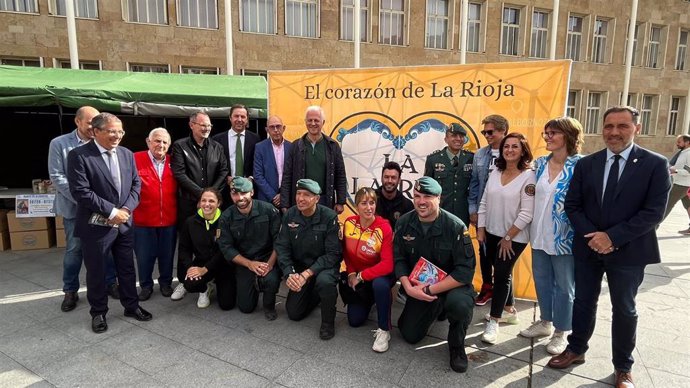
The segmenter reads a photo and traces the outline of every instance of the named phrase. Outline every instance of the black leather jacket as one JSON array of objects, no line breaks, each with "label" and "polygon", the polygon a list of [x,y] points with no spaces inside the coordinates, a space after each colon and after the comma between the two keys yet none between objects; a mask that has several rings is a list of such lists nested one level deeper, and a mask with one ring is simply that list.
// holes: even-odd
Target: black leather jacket
[{"label": "black leather jacket", "polygon": [[[206,139],[204,147],[207,147],[207,160],[205,168],[202,171],[202,159],[197,149],[194,145],[195,141],[191,135],[189,137],[177,140],[172,147],[172,162],[171,167],[178,184],[179,198],[197,202],[204,187],[213,187],[221,191],[226,185],[226,178],[229,173],[228,161],[225,157],[222,145],[211,139]],[[206,175],[205,184],[203,178],[204,171]]]}]

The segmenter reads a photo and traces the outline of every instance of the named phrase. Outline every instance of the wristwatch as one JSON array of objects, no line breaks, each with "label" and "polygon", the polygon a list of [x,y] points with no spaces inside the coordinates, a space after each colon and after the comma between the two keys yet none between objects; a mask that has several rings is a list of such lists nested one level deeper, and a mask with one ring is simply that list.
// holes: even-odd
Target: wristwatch
[{"label": "wristwatch", "polygon": [[506,235],[503,239],[507,241],[511,241],[513,239],[508,235]]},{"label": "wristwatch", "polygon": [[363,283],[364,281],[361,275],[361,272],[357,272],[357,273],[356,277],[358,281]]}]

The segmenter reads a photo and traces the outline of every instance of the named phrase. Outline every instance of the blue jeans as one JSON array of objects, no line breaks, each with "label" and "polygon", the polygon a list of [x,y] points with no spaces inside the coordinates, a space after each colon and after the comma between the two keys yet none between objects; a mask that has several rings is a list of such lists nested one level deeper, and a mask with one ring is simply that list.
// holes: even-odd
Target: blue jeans
[{"label": "blue jeans", "polygon": [[378,327],[383,330],[387,331],[391,331],[391,318],[392,298],[391,289],[395,282],[392,276],[388,275],[375,278],[370,282],[364,282],[364,291],[367,295],[366,300],[360,300],[359,303],[351,303],[347,305],[347,315],[350,326],[354,327],[358,327],[364,324],[368,318],[372,305],[372,301],[377,307]]},{"label": "blue jeans", "polygon": [[532,269],[538,301],[541,313],[541,320],[553,322],[557,331],[570,331],[572,327],[572,315],[575,290],[574,259],[572,255],[549,255],[544,250],[532,249]]},{"label": "blue jeans", "polygon": [[[63,261],[63,292],[77,292],[80,286],[79,275],[83,260],[81,241],[79,238],[74,236],[74,232],[76,220],[73,218],[63,218],[66,241],[65,253]],[[116,283],[116,274],[113,257],[110,255],[106,258],[105,267],[106,271],[105,279],[108,286]]]},{"label": "blue jeans", "polygon": [[171,285],[174,257],[177,238],[177,227],[174,225],[166,227],[142,227],[136,226],[133,228],[135,241],[134,248],[136,254],[139,280],[141,288],[153,288],[153,283],[152,275],[156,259],[158,260],[159,280],[158,278],[159,285]]}]

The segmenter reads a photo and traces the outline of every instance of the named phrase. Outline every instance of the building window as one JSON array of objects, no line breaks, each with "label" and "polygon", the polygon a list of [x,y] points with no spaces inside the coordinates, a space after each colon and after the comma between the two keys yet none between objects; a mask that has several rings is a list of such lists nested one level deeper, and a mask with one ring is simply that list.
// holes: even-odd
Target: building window
[{"label": "building window", "polygon": [[[341,5],[341,12],[340,39],[347,41],[354,41],[353,33],[354,25],[354,11],[355,5],[354,0],[342,0]],[[369,0],[360,0],[360,42],[369,42]]]},{"label": "building window", "polygon": [[180,74],[191,74],[212,75],[216,75],[220,74],[218,68],[206,67],[184,66],[180,66]]},{"label": "building window", "polygon": [[642,109],[640,110],[641,120],[641,128],[640,135],[649,135],[654,133],[655,126],[655,104],[656,96],[652,95],[643,95],[642,100]]},{"label": "building window", "polygon": [[512,55],[516,56],[519,55],[520,29],[520,8],[505,7],[503,10],[502,22],[501,45],[501,49],[500,53],[506,55]]},{"label": "building window", "polygon": [[603,92],[589,92],[587,100],[585,130],[585,134],[595,134],[599,132],[600,124],[600,115],[603,99]]},{"label": "building window", "polygon": [[565,57],[574,61],[580,61],[581,59],[583,23],[584,18],[580,16],[570,15],[568,20],[568,24],[566,48],[566,53]]},{"label": "building window", "polygon": [[13,58],[0,58],[0,65],[24,66],[31,67],[43,67],[41,58]]},{"label": "building window", "polygon": [[167,0],[123,0],[123,11],[126,16],[125,18],[127,22],[153,24],[167,24]]},{"label": "building window", "polygon": [[379,43],[390,45],[405,45],[406,19],[406,15],[407,9],[406,4],[406,0],[380,0],[379,21],[380,28],[379,35]]},{"label": "building window", "polygon": [[[83,18],[97,19],[98,15],[97,0],[74,0],[75,15],[76,17]],[[54,15],[66,16],[66,7],[65,0],[51,0],[49,3],[49,12]]]},{"label": "building window", "polygon": [[275,34],[276,29],[275,22],[276,7],[275,0],[241,0],[241,4],[240,11],[241,15],[240,20],[241,21],[240,30],[246,32],[269,34]]},{"label": "building window", "polygon": [[218,29],[217,9],[216,0],[178,0],[177,15],[177,21],[179,26],[198,28],[214,29]]},{"label": "building window", "polygon": [[20,12],[29,13],[38,13],[38,7],[37,0],[0,0],[0,11]]},{"label": "building window", "polygon": [[468,3],[468,20],[467,45],[466,49],[470,52],[480,52],[482,49],[482,30],[481,26],[482,16],[482,4],[476,3]]},{"label": "building window", "polygon": [[677,135],[677,130],[679,115],[681,104],[681,97],[671,97],[671,101],[669,111],[669,121],[667,131],[667,135]]},{"label": "building window", "polygon": [[537,58],[546,58],[548,55],[547,51],[548,37],[548,33],[549,13],[542,11],[533,11],[530,53],[530,57]]},{"label": "building window", "polygon": [[607,44],[609,21],[603,19],[597,18],[594,24],[593,42],[592,49],[592,62],[597,63],[606,63]]},{"label": "building window", "polygon": [[170,73],[169,65],[149,64],[142,64],[128,63],[128,68],[130,72],[140,72],[161,73]]},{"label": "building window", "polygon": [[660,66],[659,61],[661,57],[660,53],[661,45],[662,32],[662,28],[657,26],[652,26],[650,32],[649,42],[648,49],[648,56],[647,67],[652,68],[659,68]]},{"label": "building window", "polygon": [[[639,36],[640,28],[641,24],[636,24],[634,34],[633,47],[632,66],[640,66],[640,54],[641,50],[639,50]],[[628,42],[627,31],[626,33],[626,45],[625,47],[624,56],[627,56],[627,46]],[[628,57],[624,57],[624,65],[626,62]]]},{"label": "building window", "polygon": [[426,7],[427,16],[426,23],[426,40],[425,47],[429,48],[446,49],[448,48],[448,37],[449,7],[448,0],[427,0]]},{"label": "building window", "polygon": [[568,93],[566,111],[566,115],[573,118],[579,119],[579,114],[580,98],[581,92],[578,90],[570,90]]},{"label": "building window", "polygon": [[291,36],[316,38],[318,36],[319,14],[318,0],[286,0],[285,23],[286,34]]},{"label": "building window", "polygon": [[246,76],[261,76],[267,79],[267,71],[263,70],[255,70],[241,69],[241,75]]},{"label": "building window", "polygon": [[[79,69],[84,70],[102,70],[102,66],[100,61],[83,61],[79,60]],[[56,59],[54,67],[66,69],[71,69],[71,63],[69,59]]]},{"label": "building window", "polygon": [[676,61],[675,70],[684,70],[687,56],[688,40],[688,34],[689,34],[688,30],[680,30],[679,40],[676,57]]}]

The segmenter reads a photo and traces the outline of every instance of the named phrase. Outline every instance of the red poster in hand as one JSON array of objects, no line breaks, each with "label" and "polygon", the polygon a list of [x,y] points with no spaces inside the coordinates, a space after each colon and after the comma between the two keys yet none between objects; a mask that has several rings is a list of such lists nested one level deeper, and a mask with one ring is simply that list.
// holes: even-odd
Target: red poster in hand
[{"label": "red poster in hand", "polygon": [[415,280],[420,283],[430,285],[438,283],[446,277],[447,273],[432,263],[427,260],[423,257],[420,258],[413,269],[409,276],[410,280]]}]

